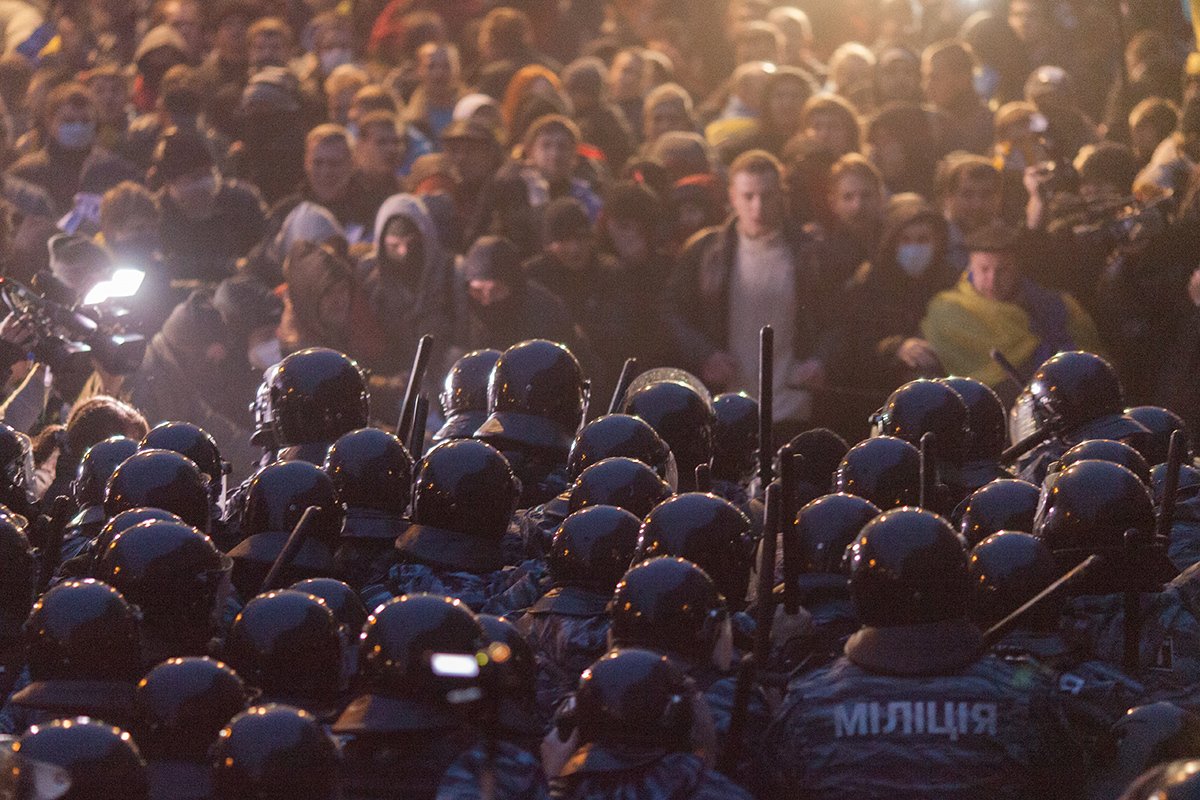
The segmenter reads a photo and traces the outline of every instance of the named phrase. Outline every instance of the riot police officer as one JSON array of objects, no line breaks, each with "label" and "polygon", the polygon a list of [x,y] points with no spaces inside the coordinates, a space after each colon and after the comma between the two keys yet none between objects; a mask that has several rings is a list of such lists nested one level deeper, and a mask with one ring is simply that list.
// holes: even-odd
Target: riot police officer
[{"label": "riot police officer", "polygon": [[1147,434],[1134,436],[1131,442],[1142,454],[1150,464],[1164,463],[1167,459],[1171,435],[1178,430],[1184,434],[1185,462],[1192,448],[1188,429],[1183,419],[1176,413],[1166,408],[1155,406],[1137,406],[1125,409],[1125,415],[1133,419],[1147,429]]},{"label": "riot police officer", "polygon": [[214,800],[244,800],[251,797],[266,800],[335,800],[339,798],[339,769],[341,762],[337,744],[314,717],[299,709],[284,705],[268,704],[253,707],[236,716],[221,732],[213,749],[212,796]]},{"label": "riot police officer", "polygon": [[60,800],[106,800],[115,796],[128,800],[150,800],[146,765],[136,745],[125,731],[100,721],[81,717],[60,719],[34,727],[9,746],[10,774],[22,777],[14,797],[20,800],[41,800],[47,796]]},{"label": "riot police officer", "polygon": [[1121,794],[1120,800],[1194,800],[1200,796],[1200,760],[1191,759],[1174,761],[1154,767],[1143,774]]},{"label": "riot police officer", "polygon": [[[637,378],[627,392],[623,405],[623,413],[639,417],[648,423],[668,445],[678,465],[680,491],[692,491],[696,489],[695,469],[698,465],[711,463],[715,418],[711,399],[701,383],[693,376],[678,370],[653,370]],[[666,373],[662,378],[656,377],[661,373]]]},{"label": "riot police officer", "polygon": [[33,520],[39,508],[31,495],[26,468],[30,452],[29,438],[5,423],[0,422],[0,504],[28,520]]},{"label": "riot police officer", "polygon": [[37,589],[38,573],[35,553],[16,517],[0,514],[0,694],[7,699],[19,677],[26,660],[23,626],[34,604]]},{"label": "riot police officer", "polygon": [[412,484],[412,460],[406,448],[394,434],[375,428],[365,428],[342,435],[330,449],[323,468],[331,478],[339,502],[346,508],[335,559],[343,577],[353,586],[362,587],[371,576],[375,562],[391,550],[397,537],[403,532],[407,524],[404,519],[410,499]]},{"label": "riot police officer", "polygon": [[229,593],[232,560],[218,551],[209,537],[192,527],[179,522],[148,521],[137,524],[115,537],[100,557],[95,573],[96,577],[117,589],[130,602],[138,606],[142,613],[143,656],[146,664],[153,665],[167,658],[206,655],[211,640],[217,635],[224,603]]},{"label": "riot police officer", "polygon": [[607,609],[614,588],[626,571],[636,549],[641,520],[626,510],[606,505],[595,505],[574,513],[565,520],[555,534],[547,559],[551,588],[518,618],[517,625],[534,650],[537,661],[539,706],[546,712],[552,712],[564,696],[573,690],[580,673],[606,650],[609,621]]},{"label": "riot police officer", "polygon": [[317,718],[327,721],[334,719],[343,706],[350,676],[345,671],[344,649],[347,645],[338,621],[328,606],[317,597],[300,591],[284,590],[265,593],[252,599],[235,618],[223,647],[222,657],[247,683],[261,691],[262,701],[286,703],[303,709]]},{"label": "riot police officer", "polygon": [[238,675],[221,662],[205,657],[173,658],[152,669],[138,685],[134,699],[134,734],[147,763],[151,800],[205,800],[211,796],[210,748],[216,743],[219,733],[235,715],[245,709],[252,695]]},{"label": "riot police officer", "polygon": [[1095,460],[1108,461],[1125,467],[1131,471],[1146,485],[1150,485],[1150,466],[1140,452],[1130,445],[1119,441],[1107,439],[1089,439],[1073,446],[1060,457],[1056,467],[1052,464],[1051,469],[1061,470],[1079,461],[1086,460]]},{"label": "riot police officer", "polygon": [[318,467],[304,460],[277,461],[260,469],[249,481],[238,530],[243,538],[228,553],[234,560],[233,584],[242,598],[247,599],[261,591],[263,582],[307,508],[311,506],[318,509],[313,529],[282,573],[281,585],[309,577],[337,577],[338,571],[334,556],[342,523],[342,507],[337,500],[332,479]]},{"label": "riot police officer", "polygon": [[138,443],[126,437],[114,436],[92,445],[84,454],[79,463],[71,487],[73,499],[77,513],[64,530],[61,558],[64,563],[81,554],[99,532],[108,518],[104,509],[104,503],[108,480],[119,465],[138,451]]},{"label": "riot police officer", "polygon": [[1149,433],[1146,428],[1123,412],[1124,405],[1123,392],[1115,370],[1106,360],[1095,354],[1082,351],[1070,351],[1057,353],[1039,367],[1029,384],[1035,420],[1047,438],[1022,457],[1018,463],[1019,477],[1040,485],[1050,463],[1072,446],[1087,439],[1134,440]]},{"label": "riot police officer", "polygon": [[158,424],[145,435],[140,444],[140,449],[160,449],[178,452],[193,461],[209,481],[209,493],[214,507],[213,520],[223,518],[227,488],[227,478],[232,466],[222,458],[216,441],[206,430],[190,422],[182,421],[169,421]]},{"label": "riot police officer", "polygon": [[586,415],[588,398],[582,371],[574,355],[563,345],[538,338],[519,343],[507,349],[495,363],[488,384],[488,416],[474,436],[492,445],[505,454],[522,485],[520,507],[529,507],[548,501],[566,488],[565,470],[569,449]]},{"label": "riot police officer", "polygon": [[664,500],[645,516],[639,537],[636,560],[668,555],[686,558],[705,570],[734,610],[744,609],[748,591],[753,546],[750,520],[731,503],[712,494],[686,493]]},{"label": "riot police officer", "polygon": [[[500,545],[518,501],[519,484],[505,457],[494,448],[478,440],[452,440],[436,446],[425,455],[417,470],[412,503],[412,523],[396,541],[391,564],[384,563],[386,571],[363,590],[364,603],[372,608],[393,597],[424,592],[455,597],[474,610],[482,610],[520,579],[523,573],[505,565]],[[512,608],[523,607],[529,603],[516,600]]]},{"label": "riot police officer", "polygon": [[450,439],[471,438],[488,416],[488,383],[491,372],[501,355],[500,350],[484,349],[470,352],[458,358],[445,377],[439,398],[445,422],[441,428],[433,434],[432,441],[436,444]]},{"label": "riot police officer", "polygon": [[[640,418],[622,414],[608,414],[591,421],[582,428],[572,444],[568,457],[567,473],[573,487],[586,468],[606,459],[620,457],[637,460],[651,467],[673,492],[678,484],[677,467],[669,448],[650,425]],[[571,488],[540,506],[518,512],[515,520],[521,555],[533,558],[544,558],[554,533],[570,513],[569,504]]]},{"label": "riot police officer", "polygon": [[1014,666],[982,653],[982,633],[966,619],[970,589],[966,551],[948,523],[931,512],[900,508],[880,515],[866,526],[848,552],[851,597],[863,627],[848,640],[842,659],[794,680],[768,735],[761,762],[778,790],[794,787],[827,798],[890,797],[899,785],[915,796],[976,797],[982,792],[1000,798],[1068,795],[1076,783],[1071,773],[1079,758],[1072,750],[1046,674],[1032,671],[1018,684]]},{"label": "riot police officer", "polygon": [[467,719],[470,712],[477,709],[479,676],[471,674],[484,645],[484,633],[472,613],[462,603],[446,597],[418,594],[393,599],[375,610],[362,631],[356,695],[331,728],[345,739],[345,789],[350,796],[383,800],[432,800],[449,765],[477,741]]},{"label": "riot police officer", "polygon": [[271,425],[280,460],[300,459],[318,465],[323,463],[329,446],[341,435],[367,425],[369,414],[369,394],[363,372],[356,362],[343,354],[327,348],[309,348],[289,355],[280,363],[272,376],[268,391],[270,407]]},{"label": "riot police officer", "polygon": [[202,474],[196,464],[186,457],[173,451],[151,449],[138,451],[123,462],[113,472],[108,484],[104,507],[105,514],[111,518],[124,511],[136,508],[155,508],[175,514],[186,523],[206,533],[210,529],[211,509],[207,477]]},{"label": "riot police officer", "polygon": [[872,418],[873,429],[879,434],[898,437],[919,448],[924,433],[934,434],[931,455],[937,475],[936,483],[948,487],[949,492],[943,503],[949,512],[968,492],[960,475],[966,455],[966,448],[970,434],[968,410],[963,398],[947,383],[926,379],[918,379],[907,383],[896,389]]},{"label": "riot police officer", "polygon": [[989,386],[973,378],[953,376],[938,380],[952,389],[961,397],[967,408],[968,416],[968,433],[962,466],[957,475],[957,484],[963,489],[972,491],[992,481],[1013,477],[1012,473],[1001,464],[1001,457],[1008,443],[1006,411],[998,395]]},{"label": "riot police officer", "polygon": [[491,785],[491,796],[495,798],[549,798],[539,753],[539,744],[545,729],[545,722],[537,707],[535,692],[537,667],[532,650],[513,625],[498,617],[482,614],[476,618],[484,632],[484,652],[488,655],[487,674],[481,676],[484,694],[483,705],[476,725],[484,739],[460,754],[443,775],[437,794],[437,800],[475,800],[488,794],[486,786]]},{"label": "riot police officer", "polygon": [[1104,560],[1071,586],[1074,595],[1067,605],[1064,629],[1091,642],[1092,656],[1120,668],[1125,663],[1125,592],[1137,592],[1138,617],[1128,630],[1138,634],[1137,663],[1131,675],[1144,682],[1151,697],[1170,694],[1200,682],[1200,623],[1191,611],[1198,586],[1190,574],[1177,577],[1165,547],[1153,540],[1155,520],[1150,491],[1129,469],[1106,461],[1087,460],[1076,463],[1058,473],[1035,522],[1035,532],[1054,553],[1059,569],[1065,571],[1094,554]]},{"label": "riot police officer", "polygon": [[135,683],[141,673],[141,643],[135,610],[114,588],[90,579],[64,582],[48,590],[33,607],[25,628],[30,683],[14,693],[0,718],[5,733],[19,733],[33,723],[56,716],[86,714],[117,724],[127,723],[131,714]]},{"label": "riot police officer", "polygon": [[805,505],[797,514],[795,536],[798,551],[799,587],[801,604],[811,614],[813,633],[804,653],[795,654],[789,661],[803,659],[806,666],[810,668],[829,662],[841,654],[846,639],[859,628],[859,624],[850,600],[843,560],[846,549],[855,539],[863,527],[880,513],[879,509],[861,497],[842,493],[822,496]]},{"label": "riot police officer", "polygon": [[883,510],[919,504],[921,476],[919,451],[905,440],[887,436],[878,436],[860,442],[849,450],[838,466],[834,476],[834,488],[835,492],[851,494],[864,498]]},{"label": "riot police officer", "polygon": [[712,748],[705,733],[703,702],[697,698],[694,684],[663,655],[639,648],[618,648],[606,654],[583,673],[566,720],[559,723],[559,731],[568,726],[577,736],[578,747],[551,783],[551,796],[557,800],[579,800],[600,796],[686,798],[690,800],[748,800],[750,795],[726,777],[708,768],[699,753]]},{"label": "riot police officer", "polygon": [[1114,723],[1105,739],[1093,773],[1089,778],[1087,793],[1089,800],[1114,800],[1145,771],[1153,767],[1200,751],[1200,715],[1169,702],[1160,701],[1129,709]]},{"label": "riot police officer", "polygon": [[968,545],[972,547],[991,535],[1004,530],[1032,533],[1040,495],[1038,488],[1032,484],[1018,479],[1002,479],[990,483],[976,490],[967,500],[962,511],[959,528]]},{"label": "riot police officer", "polygon": [[713,399],[714,420],[711,477],[712,484],[707,490],[732,502],[740,508],[745,507],[751,499],[748,488],[755,475],[758,453],[759,404],[743,392],[721,394]]},{"label": "riot police officer", "polygon": [[816,428],[801,432],[780,448],[778,453],[779,473],[783,471],[782,463],[784,458],[800,455],[794,487],[784,487],[784,491],[794,490],[797,494],[791,499],[792,507],[799,508],[811,501],[832,491],[834,476],[839,465],[850,449],[846,441],[837,433],[825,428]]}]

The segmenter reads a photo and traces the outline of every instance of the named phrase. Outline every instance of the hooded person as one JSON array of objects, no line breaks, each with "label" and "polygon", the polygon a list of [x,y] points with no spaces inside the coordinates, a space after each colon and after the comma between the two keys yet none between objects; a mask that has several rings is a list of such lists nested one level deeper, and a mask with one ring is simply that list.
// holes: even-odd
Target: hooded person
[{"label": "hooded person", "polygon": [[[873,259],[863,264],[851,280],[846,301],[847,313],[843,315],[842,350],[836,383],[878,397],[869,402],[877,405],[895,387],[917,377],[942,375],[942,369],[930,344],[921,337],[919,326],[931,298],[937,293],[954,285],[959,275],[946,258],[946,222],[933,206],[918,195],[907,193],[894,196],[886,205],[880,243]],[[863,419],[871,408],[856,416]]]},{"label": "hooded person", "polygon": [[[127,380],[123,388],[123,396],[152,420],[186,420],[198,425],[211,434],[226,457],[243,474],[253,465],[257,451],[249,443],[252,428],[246,412],[254,398],[255,384],[242,378],[234,365],[246,357],[236,352],[238,347],[212,293],[206,290],[197,290],[175,308],[161,330],[151,340],[139,370]],[[223,291],[220,305],[226,305]]]},{"label": "hooded person", "polygon": [[[445,349],[451,324],[451,287],[453,279],[453,264],[443,246],[429,209],[421,198],[410,194],[397,194],[388,198],[380,207],[376,215],[374,229],[375,250],[360,262],[358,269],[367,303],[377,319],[385,322],[384,335],[390,356],[397,363],[387,365],[395,371],[405,370],[411,362],[419,338],[425,334],[433,334],[435,347]],[[434,383],[441,370],[436,368],[428,371]],[[436,352],[432,363],[439,364],[442,360]]]},{"label": "hooded person", "polygon": [[468,350],[488,348],[503,349],[527,339],[546,339],[571,345],[577,339],[564,302],[537,282],[526,278],[522,273],[520,255],[515,245],[506,238],[489,235],[476,240],[462,261],[457,278],[456,321],[455,343]]},{"label": "hooded person", "polygon": [[292,352],[309,347],[329,347],[366,362],[376,363],[385,350],[378,325],[367,308],[354,267],[334,244],[323,244],[300,240],[292,246],[284,263],[283,273],[286,283],[283,317],[280,328],[280,337],[284,351]]},{"label": "hooded person", "polygon": [[345,240],[346,236],[344,228],[327,208],[314,202],[304,201],[294,207],[287,215],[275,235],[258,246],[248,259],[246,270],[270,286],[276,286],[283,282],[283,264],[293,245],[301,241],[323,244],[334,239]]}]

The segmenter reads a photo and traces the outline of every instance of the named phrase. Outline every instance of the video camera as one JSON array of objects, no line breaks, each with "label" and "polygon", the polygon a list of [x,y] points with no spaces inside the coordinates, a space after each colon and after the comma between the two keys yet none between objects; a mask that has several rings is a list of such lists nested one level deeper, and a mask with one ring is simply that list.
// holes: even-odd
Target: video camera
[{"label": "video camera", "polygon": [[1078,238],[1098,241],[1111,247],[1133,244],[1148,240],[1166,230],[1175,208],[1174,195],[1169,192],[1147,201],[1141,201],[1131,197],[1112,202],[1087,207],[1072,229],[1072,233]]},{"label": "video camera", "polygon": [[11,312],[31,320],[38,337],[31,350],[35,357],[56,372],[69,373],[91,370],[92,358],[104,371],[119,375],[129,375],[136,371],[144,358],[147,342],[143,335],[127,329],[128,310],[118,301],[135,296],[145,274],[136,269],[121,268],[114,271],[110,279],[97,284],[79,304],[74,305],[71,290],[46,272],[34,276],[32,288],[12,278],[0,278],[0,298]]}]

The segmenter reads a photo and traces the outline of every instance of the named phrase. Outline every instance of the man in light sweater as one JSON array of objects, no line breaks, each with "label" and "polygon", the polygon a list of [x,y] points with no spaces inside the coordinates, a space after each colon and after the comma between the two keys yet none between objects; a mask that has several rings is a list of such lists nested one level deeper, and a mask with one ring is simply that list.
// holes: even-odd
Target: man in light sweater
[{"label": "man in light sweater", "polygon": [[787,222],[781,165],[771,154],[754,149],[738,157],[729,168],[729,201],[734,213],[728,222],[697,234],[684,249],[667,297],[665,319],[681,364],[700,375],[713,391],[757,391],[757,369],[760,327],[769,323],[775,329],[775,422],[799,424],[810,418],[812,404],[810,390],[822,385],[825,364],[834,344],[830,329],[822,321],[829,305],[818,294],[820,283],[812,247],[802,233]]}]

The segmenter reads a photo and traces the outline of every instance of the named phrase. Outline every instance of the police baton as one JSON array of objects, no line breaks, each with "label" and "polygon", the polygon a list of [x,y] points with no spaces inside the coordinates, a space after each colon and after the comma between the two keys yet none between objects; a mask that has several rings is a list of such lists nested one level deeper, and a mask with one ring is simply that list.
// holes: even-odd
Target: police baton
[{"label": "police baton", "polygon": [[790,615],[798,614],[800,608],[799,585],[798,580],[800,569],[797,537],[798,533],[797,525],[799,508],[798,487],[800,471],[804,458],[803,454],[790,452],[784,446],[780,464],[783,504],[781,526],[781,541],[783,561],[783,600],[785,612]]},{"label": "police baton", "polygon": [[626,393],[635,376],[638,362],[636,356],[625,359],[618,381],[611,398],[607,413],[612,414],[619,413]]},{"label": "police baton", "polygon": [[1178,482],[1185,451],[1182,431],[1177,430],[1171,433],[1168,453],[1166,473],[1164,477],[1163,488],[1163,498],[1156,521],[1155,534],[1157,540],[1169,543],[1176,505],[1176,495],[1178,488]]},{"label": "police baton", "polygon": [[718,770],[728,776],[733,776],[741,756],[748,714],[748,707],[756,670],[755,656],[751,653],[744,655],[739,664],[729,726],[724,747],[719,755],[717,765]]},{"label": "police baton", "polygon": [[35,540],[39,542],[40,563],[39,582],[38,586],[39,592],[44,591],[49,585],[62,560],[62,548],[66,526],[73,505],[69,497],[60,494],[52,502],[48,512],[40,514],[33,522]]},{"label": "police baton", "polygon": [[1029,381],[997,348],[992,348],[989,355],[992,359],[1020,389],[1024,389]]},{"label": "police baton", "polygon": [[418,460],[423,456],[429,403],[424,394],[418,395],[411,427],[411,437],[408,444],[410,453],[413,458]]},{"label": "police baton", "polygon": [[759,463],[758,476],[764,492],[774,479],[772,459],[774,454],[772,430],[773,414],[773,402],[774,366],[773,362],[774,340],[773,329],[769,324],[760,329],[759,372]]},{"label": "police baton", "polygon": [[932,460],[932,448],[936,441],[936,437],[930,430],[921,435],[919,442],[919,506],[923,509],[928,509],[928,502],[932,499],[935,476],[935,470]]},{"label": "police baton", "polygon": [[1095,567],[1102,559],[1101,555],[1092,554],[1006,617],[987,630],[984,635],[984,645],[985,649],[993,646],[1006,636],[1027,614],[1065,589],[1069,584]]},{"label": "police baton", "polygon": [[433,338],[431,334],[424,334],[419,340],[406,388],[401,409],[401,413],[395,433],[402,442],[410,441],[418,394],[426,373],[432,350]]},{"label": "police baton", "polygon": [[1001,463],[1011,463],[1043,442],[1055,436],[1056,432],[1053,426],[1044,424],[1025,437],[1004,450],[1001,454],[999,459]]},{"label": "police baton", "polygon": [[781,487],[778,482],[771,482],[766,489],[764,529],[760,547],[756,595],[756,627],[753,651],[759,664],[765,665],[769,656],[774,608],[774,581],[776,552],[781,521],[780,495]]},{"label": "police baton", "polygon": [[267,574],[259,590],[259,594],[269,591],[276,586],[282,573],[294,559],[317,523],[321,510],[316,506],[309,506],[305,510]]}]

